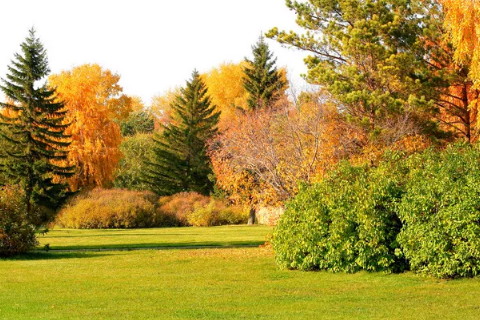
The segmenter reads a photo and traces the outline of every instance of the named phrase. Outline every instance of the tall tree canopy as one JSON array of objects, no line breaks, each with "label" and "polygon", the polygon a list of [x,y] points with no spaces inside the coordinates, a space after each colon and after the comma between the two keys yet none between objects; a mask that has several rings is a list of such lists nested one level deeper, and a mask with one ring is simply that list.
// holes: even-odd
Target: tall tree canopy
[{"label": "tall tree canopy", "polygon": [[121,153],[119,148],[121,141],[121,135],[120,128],[117,122],[126,118],[131,111],[132,99],[122,93],[123,89],[118,84],[120,77],[96,64],[86,64],[74,68],[70,71],[64,71],[59,74],[50,76],[49,81],[51,86],[56,89],[60,99],[65,102],[68,109],[67,119],[74,123],[65,131],[73,137],[67,163],[77,167],[76,174],[68,180],[70,187],[74,190],[85,187],[101,186],[112,181],[117,164],[121,157]]},{"label": "tall tree canopy", "polygon": [[153,191],[161,195],[168,195],[185,191],[195,191],[203,194],[207,194],[212,191],[213,187],[211,163],[206,151],[206,143],[216,132],[220,113],[215,111],[215,106],[211,104],[210,99],[207,95],[207,89],[198,72],[194,70],[191,80],[186,83],[186,87],[180,90],[180,94],[176,98],[171,106],[172,112],[172,119],[169,125],[163,125],[163,132],[155,138],[154,155],[152,161],[147,162],[148,167],[145,171],[145,180]]},{"label": "tall tree canopy", "polygon": [[[70,143],[65,131],[70,126],[65,120],[66,111],[63,104],[55,100],[55,91],[47,88],[46,84],[38,84],[50,73],[46,52],[41,42],[35,35],[35,31],[31,29],[29,35],[21,45],[21,54],[17,53],[8,68],[8,74],[0,87],[10,101],[0,105],[3,109],[0,115],[1,135],[6,143],[2,152],[1,167],[10,179],[11,183],[21,185],[24,191],[27,215],[32,215],[36,207],[55,208],[63,197],[67,186],[59,182],[59,178],[72,176],[72,166],[64,165],[58,163],[67,158],[67,153],[66,149]],[[44,223],[47,217],[38,217],[37,223]]]},{"label": "tall tree canopy", "polygon": [[[267,35],[280,42],[312,53],[306,60],[308,71],[307,79],[311,82],[325,87],[337,102],[341,110],[351,122],[360,126],[373,137],[383,137],[382,143],[391,143],[405,135],[411,135],[423,132],[432,134],[437,128],[430,120],[432,115],[436,110],[434,103],[439,94],[436,86],[444,86],[428,63],[431,54],[425,44],[425,38],[428,34],[431,23],[436,17],[428,11],[436,5],[432,0],[423,1],[385,0],[356,0],[292,1],[288,0],[286,5],[297,14],[297,24],[308,31],[303,34],[272,29]],[[390,128],[405,124],[402,134],[391,134]]]},{"label": "tall tree canopy", "polygon": [[252,48],[253,60],[245,59],[246,63],[244,70],[245,75],[244,80],[244,87],[248,94],[248,100],[247,100],[249,108],[253,110],[272,106],[275,101],[279,99],[286,89],[286,82],[279,71],[275,66],[276,60],[271,53],[267,44],[262,36]]}]

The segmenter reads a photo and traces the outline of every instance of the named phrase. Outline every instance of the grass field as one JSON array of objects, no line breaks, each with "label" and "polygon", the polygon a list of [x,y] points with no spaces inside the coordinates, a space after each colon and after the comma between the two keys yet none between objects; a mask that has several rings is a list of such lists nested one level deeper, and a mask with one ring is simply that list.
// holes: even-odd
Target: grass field
[{"label": "grass field", "polygon": [[[445,281],[423,278],[412,274],[388,275],[375,273],[339,274],[279,270],[275,267],[272,250],[268,248],[232,248],[180,249],[176,248],[157,250],[82,252],[39,252],[12,259],[0,260],[0,319],[465,319],[477,319],[480,312],[480,279]],[[173,231],[165,228],[165,238],[157,241],[152,231],[161,239],[162,229],[132,230],[130,241],[118,239],[114,242],[112,234],[118,232],[120,239],[126,234],[115,230],[97,231],[75,231],[61,230],[53,232],[44,238],[54,247],[62,248],[102,246],[101,242],[95,244],[88,238],[95,238],[110,245],[129,244],[135,247],[142,243],[159,245],[175,239]],[[241,227],[233,228],[198,228],[207,242],[229,243],[233,241],[260,241],[255,237],[264,237],[269,229]],[[197,228],[175,229],[184,239],[176,243],[198,243],[195,233],[190,240],[186,234]],[[244,231],[252,237],[247,240],[239,239]],[[139,234],[151,239],[139,242]],[[72,235],[65,238],[60,237],[66,234]],[[217,239],[210,240],[218,233]]]}]

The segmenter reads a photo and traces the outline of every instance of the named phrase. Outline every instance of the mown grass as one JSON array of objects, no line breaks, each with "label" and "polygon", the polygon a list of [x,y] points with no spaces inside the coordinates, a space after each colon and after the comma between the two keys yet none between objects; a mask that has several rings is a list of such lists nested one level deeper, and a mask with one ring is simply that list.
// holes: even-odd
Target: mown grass
[{"label": "mown grass", "polygon": [[226,247],[233,246],[257,246],[265,242],[273,227],[261,226],[233,225],[235,226],[224,226],[204,228],[203,227],[171,228],[127,229],[105,229],[101,230],[89,229],[54,229],[44,235],[39,235],[38,238],[40,243],[39,248],[44,247],[47,243],[53,249],[71,250],[74,249],[103,249],[136,248],[179,247],[214,246]]},{"label": "mown grass", "polygon": [[[324,272],[301,272],[276,269],[271,248],[249,248],[180,249],[94,252],[38,252],[11,259],[0,260],[0,319],[477,319],[480,312],[480,279],[471,279],[444,281],[420,277],[410,273],[389,275],[377,273],[335,274]],[[91,231],[99,239],[109,239],[100,237],[102,231]],[[211,232],[220,231],[224,229],[211,228]],[[148,229],[136,231],[148,233]]]}]

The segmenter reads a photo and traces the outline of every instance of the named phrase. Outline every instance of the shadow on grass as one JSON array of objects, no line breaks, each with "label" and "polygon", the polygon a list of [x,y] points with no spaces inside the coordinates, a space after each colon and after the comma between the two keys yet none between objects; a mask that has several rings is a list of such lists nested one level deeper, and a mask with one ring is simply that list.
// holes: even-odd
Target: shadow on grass
[{"label": "shadow on grass", "polygon": [[11,261],[46,260],[71,259],[74,258],[87,258],[100,257],[105,256],[105,254],[85,252],[86,251],[70,252],[56,252],[53,250],[47,252],[45,251],[36,251],[30,252],[23,254],[5,258],[0,258],[0,262],[3,261]]},{"label": "shadow on grass", "polygon": [[163,243],[138,243],[99,245],[60,246],[53,246],[50,248],[50,252],[71,252],[76,251],[80,252],[111,251],[146,250],[148,249],[153,250],[165,250],[188,249],[202,249],[215,248],[219,249],[224,248],[233,248],[256,247],[263,245],[266,241],[242,241],[220,242],[207,242],[185,242],[173,243],[169,242]]}]

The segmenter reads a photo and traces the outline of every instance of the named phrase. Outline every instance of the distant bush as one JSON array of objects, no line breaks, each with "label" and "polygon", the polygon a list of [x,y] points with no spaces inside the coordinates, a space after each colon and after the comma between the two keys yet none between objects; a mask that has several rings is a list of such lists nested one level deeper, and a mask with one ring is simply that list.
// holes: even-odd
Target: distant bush
[{"label": "distant bush", "polygon": [[195,192],[183,192],[171,196],[161,197],[159,201],[159,211],[166,216],[172,216],[177,221],[179,225],[188,226],[213,226],[231,224],[237,224],[246,223],[248,219],[248,213],[241,207],[228,205],[225,201],[208,197]]},{"label": "distant bush", "polygon": [[172,224],[169,217],[164,216],[156,210],[156,205],[157,197],[153,193],[145,191],[133,191],[117,189],[109,189],[111,190],[97,188],[79,195],[70,200],[61,210],[55,222],[58,226],[70,228],[126,228],[149,227],[158,227]]},{"label": "distant bush", "polygon": [[30,218],[26,216],[26,208],[23,199],[23,195],[19,187],[11,186],[5,186],[0,189],[0,256],[8,256],[28,251],[37,245],[35,234],[36,229]]},{"label": "distant bush", "polygon": [[249,214],[242,206],[228,206],[224,201],[212,199],[206,206],[197,206],[187,217],[188,224],[194,226],[215,226],[233,224],[245,224],[248,220]]},{"label": "distant bush", "polygon": [[135,191],[119,189],[103,189],[98,188],[82,193],[69,201],[60,211],[55,221],[56,226],[70,228],[131,228],[185,226],[207,226],[246,223],[247,215],[242,208],[235,206],[228,206],[225,202],[193,192],[186,192],[159,198],[155,194],[148,191]]},{"label": "distant bush", "polygon": [[195,192],[183,192],[169,196],[161,197],[158,202],[159,206],[158,210],[164,215],[172,217],[172,220],[176,220],[178,224],[185,226],[189,225],[188,216],[198,208],[204,207],[210,202],[210,198]]},{"label": "distant bush", "polygon": [[361,270],[394,272],[405,268],[405,261],[396,255],[399,247],[395,237],[402,226],[394,210],[394,202],[403,194],[397,183],[397,177],[389,161],[388,165],[383,166],[374,171],[365,166],[355,167],[345,162],[320,183],[302,188],[297,196],[287,204],[286,210],[274,232],[273,242],[277,262],[284,267],[305,270],[324,269],[336,272],[340,271],[353,272]]},{"label": "distant bush", "polygon": [[404,225],[399,235],[398,240],[409,263],[412,270],[442,278],[465,277],[472,277],[480,274],[480,152],[478,145],[474,147],[466,146],[451,146],[441,153],[430,151],[412,157],[407,161],[410,169],[407,186],[407,191],[398,206],[398,213]]}]

